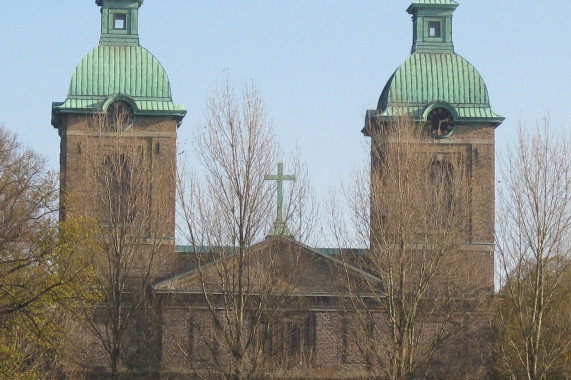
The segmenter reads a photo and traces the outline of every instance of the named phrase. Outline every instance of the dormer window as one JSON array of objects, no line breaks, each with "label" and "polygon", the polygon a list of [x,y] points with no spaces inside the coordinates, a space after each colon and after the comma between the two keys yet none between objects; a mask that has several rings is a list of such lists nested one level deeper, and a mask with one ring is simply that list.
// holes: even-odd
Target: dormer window
[{"label": "dormer window", "polygon": [[126,14],[122,13],[118,13],[120,14],[114,14],[113,17],[113,28],[117,30],[122,30],[126,29]]},{"label": "dormer window", "polygon": [[441,37],[441,23],[437,21],[429,21],[428,24],[428,37]]}]

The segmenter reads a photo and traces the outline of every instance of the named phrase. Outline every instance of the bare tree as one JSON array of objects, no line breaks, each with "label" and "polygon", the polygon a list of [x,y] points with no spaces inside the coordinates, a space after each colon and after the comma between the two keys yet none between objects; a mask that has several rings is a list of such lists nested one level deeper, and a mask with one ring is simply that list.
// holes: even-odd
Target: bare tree
[{"label": "bare tree", "polygon": [[[477,297],[484,290],[481,282],[468,275],[469,268],[476,260],[463,250],[462,245],[468,241],[468,231],[471,195],[469,178],[463,158],[452,150],[446,155],[421,126],[404,116],[395,118],[389,123],[380,123],[371,127],[371,167],[355,174],[354,183],[345,190],[354,227],[346,228],[347,217],[335,207],[330,207],[333,232],[340,247],[355,245],[368,248],[365,253],[343,255],[346,264],[355,266],[368,275],[360,277],[345,275],[345,282],[341,284],[349,295],[348,318],[352,318],[351,329],[345,332],[344,345],[352,348],[348,352],[354,361],[366,366],[374,375],[392,379],[406,379],[427,374],[435,358],[443,356],[445,344],[460,331],[468,328],[468,316],[475,306]],[[477,271],[477,264],[470,271]]]},{"label": "bare tree", "polygon": [[57,216],[57,182],[55,176],[46,171],[44,161],[35,152],[23,148],[14,136],[2,127],[0,131],[0,232],[0,378],[56,376],[59,369],[57,361],[63,330],[63,310],[71,308],[85,296],[90,277],[87,262],[84,258],[85,249],[89,246],[89,231],[85,220],[69,220],[59,224]]},{"label": "bare tree", "polygon": [[568,135],[555,135],[549,128],[549,120],[545,119],[543,126],[530,135],[520,127],[517,145],[514,149],[509,149],[502,166],[502,182],[497,223],[497,253],[499,269],[500,302],[495,321],[496,343],[496,369],[502,377],[516,379],[531,379],[566,378],[570,376],[569,358],[571,346],[571,323],[569,298],[571,294],[571,154]]},{"label": "bare tree", "polygon": [[[246,86],[240,98],[227,83],[209,102],[206,130],[196,138],[197,153],[204,168],[204,180],[180,181],[179,195],[181,227],[180,235],[191,247],[196,259],[193,277],[195,294],[204,308],[192,308],[194,338],[190,338],[195,349],[184,346],[192,369],[197,373],[214,373],[229,378],[246,378],[284,366],[283,345],[277,343],[277,330],[285,324],[286,316],[293,317],[292,310],[297,308],[294,298],[287,298],[295,288],[303,271],[300,253],[291,242],[290,232],[295,236],[304,239],[313,227],[313,214],[302,206],[310,196],[301,171],[295,173],[297,181],[290,183],[282,214],[283,220],[277,221],[265,242],[258,244],[270,230],[275,217],[275,188],[264,182],[264,177],[276,171],[276,159],[280,154],[269,122],[266,117],[261,97],[254,87]],[[304,328],[304,317],[296,322]],[[193,289],[193,284],[187,284],[187,289]],[[296,163],[294,169],[299,169],[300,165]]]},{"label": "bare tree", "polygon": [[[71,195],[81,200],[76,208],[66,206],[66,215],[85,214],[96,218],[98,226],[97,241],[101,250],[96,254],[91,255],[96,281],[96,288],[101,294],[101,301],[92,308],[85,308],[83,318],[86,328],[77,347],[79,363],[90,369],[100,366],[109,370],[112,378],[130,377],[134,369],[148,370],[156,366],[158,355],[158,318],[150,294],[150,287],[169,272],[169,255],[173,255],[175,156],[169,157],[159,167],[157,163],[162,157],[155,157],[155,146],[139,134],[139,127],[125,102],[118,101],[110,106],[106,114],[96,114],[86,119],[83,139],[78,144],[77,159],[86,174],[84,183],[78,183],[73,187],[80,190]],[[68,182],[74,177],[69,174]]]}]

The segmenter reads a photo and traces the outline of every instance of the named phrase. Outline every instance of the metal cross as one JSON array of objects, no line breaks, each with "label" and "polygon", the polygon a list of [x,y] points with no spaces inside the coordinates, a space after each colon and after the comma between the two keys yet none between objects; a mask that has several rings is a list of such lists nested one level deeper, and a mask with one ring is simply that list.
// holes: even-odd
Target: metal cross
[{"label": "metal cross", "polygon": [[278,166],[278,171],[277,175],[265,175],[264,180],[277,180],[277,221],[282,221],[283,195],[283,181],[286,180],[291,180],[291,181],[295,180],[295,175],[283,175],[283,163],[279,161]]}]

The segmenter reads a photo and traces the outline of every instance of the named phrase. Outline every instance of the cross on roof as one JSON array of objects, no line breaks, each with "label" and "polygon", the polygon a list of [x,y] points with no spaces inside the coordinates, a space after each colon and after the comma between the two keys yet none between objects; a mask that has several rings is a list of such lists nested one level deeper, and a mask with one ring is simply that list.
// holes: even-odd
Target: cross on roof
[{"label": "cross on roof", "polygon": [[279,161],[278,166],[278,171],[277,175],[272,174],[264,176],[264,180],[273,180],[277,181],[277,218],[274,227],[270,233],[270,235],[289,235],[287,229],[283,220],[283,181],[290,180],[292,181],[295,180],[295,175],[283,175],[283,163]]}]

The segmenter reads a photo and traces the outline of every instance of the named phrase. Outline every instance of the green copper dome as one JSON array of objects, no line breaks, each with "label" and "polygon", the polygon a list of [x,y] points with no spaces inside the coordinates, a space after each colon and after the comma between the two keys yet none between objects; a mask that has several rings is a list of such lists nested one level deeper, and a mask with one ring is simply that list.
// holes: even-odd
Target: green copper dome
[{"label": "green copper dome", "polygon": [[452,14],[458,5],[454,0],[415,0],[407,10],[413,16],[413,43],[411,54],[389,79],[382,92],[376,109],[367,111],[364,133],[368,134],[368,128],[374,120],[389,120],[393,117],[406,115],[417,121],[425,121],[429,111],[436,106],[447,108],[452,113],[455,122],[470,123],[487,123],[498,126],[504,119],[491,108],[486,86],[480,74],[467,60],[455,53],[452,38]]},{"label": "green copper dome", "polygon": [[456,54],[428,53],[413,53],[395,72],[388,81],[380,97],[377,108],[381,116],[390,117],[405,112],[416,119],[422,119],[427,106],[434,103],[445,103],[453,107],[459,119],[472,119],[471,121],[486,119],[492,121],[501,122],[502,118],[491,109],[486,85],[478,72],[467,60]]},{"label": "green copper dome", "polygon": [[109,96],[118,95],[125,95],[132,98],[139,112],[150,111],[184,111],[181,107],[172,102],[170,82],[164,69],[160,63],[150,52],[139,46],[119,46],[99,45],[93,49],[80,61],[75,70],[70,83],[67,100],[57,108],[61,109],[74,109],[78,110],[91,109],[101,109]]},{"label": "green copper dome", "polygon": [[179,119],[185,116],[186,112],[182,106],[173,103],[169,79],[162,65],[151,53],[139,45],[138,28],[138,9],[143,0],[98,0],[97,4],[102,7],[101,18],[101,36],[99,45],[92,49],[77,65],[70,82],[67,98],[64,102],[54,103],[52,107],[52,125],[59,127],[61,114],[81,114],[105,111],[106,107],[115,99],[125,100],[132,104],[135,114],[142,115],[170,116]]}]

